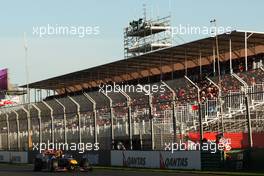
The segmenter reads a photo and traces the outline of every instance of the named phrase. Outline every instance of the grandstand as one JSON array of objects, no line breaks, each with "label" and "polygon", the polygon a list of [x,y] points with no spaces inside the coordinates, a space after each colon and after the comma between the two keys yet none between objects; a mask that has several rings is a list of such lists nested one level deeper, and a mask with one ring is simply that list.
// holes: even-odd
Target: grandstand
[{"label": "grandstand", "polygon": [[[50,142],[99,142],[101,150],[109,150],[115,148],[117,143],[121,141],[126,149],[141,150],[162,150],[165,143],[180,141],[200,141],[203,137],[213,140],[220,134],[227,138],[231,138],[233,148],[264,147],[264,143],[261,139],[264,135],[264,71],[263,67],[264,53],[264,33],[245,31],[232,31],[232,32],[217,35],[218,41],[219,55],[215,55],[216,44],[214,36],[176,46],[169,47],[99,66],[29,84],[30,89],[40,90],[35,92],[35,96],[40,97],[43,91],[47,91],[47,97],[43,97],[38,101],[13,107],[1,107],[0,112],[0,150],[28,150],[32,149],[32,143]],[[113,85],[114,83],[120,85],[137,85],[164,86],[164,91],[147,93],[125,91],[105,93],[99,91],[99,86],[106,85]],[[218,60],[220,64],[218,71]]]}]

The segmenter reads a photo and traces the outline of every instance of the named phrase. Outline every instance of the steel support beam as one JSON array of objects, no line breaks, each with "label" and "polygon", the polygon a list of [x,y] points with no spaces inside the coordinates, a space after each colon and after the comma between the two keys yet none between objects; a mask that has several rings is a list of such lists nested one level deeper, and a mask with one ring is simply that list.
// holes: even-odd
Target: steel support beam
[{"label": "steel support beam", "polygon": [[10,130],[9,117],[8,113],[4,114],[6,115],[6,119],[7,131],[7,149],[10,150],[10,138],[9,140],[10,136]]},{"label": "steel support beam", "polygon": [[112,97],[109,97],[106,93],[102,92],[101,92],[109,101],[109,109],[111,124],[111,133],[110,131],[111,141],[112,149],[114,149],[115,140],[114,129],[114,122],[113,107],[113,102],[111,98]]},{"label": "steel support beam", "polygon": [[173,100],[172,101],[173,109],[172,114],[173,112],[173,142],[176,143],[177,137],[177,123],[176,108],[176,93],[166,82],[162,81],[161,82],[165,87],[169,89],[169,90],[172,94],[173,98],[172,96]]},{"label": "steel support beam", "polygon": [[245,70],[248,71],[248,39],[255,33],[249,32],[249,36],[247,31],[246,33],[245,31],[245,41],[244,39],[245,43]]},{"label": "steel support beam", "polygon": [[126,105],[128,109],[128,126],[129,130],[128,128],[129,135],[128,133],[129,137],[129,149],[132,150],[133,150],[133,138],[132,123],[132,117],[131,117],[132,115],[131,100],[130,96],[125,92],[121,90],[120,91],[120,92],[126,99],[127,100]]},{"label": "steel support beam", "polygon": [[248,139],[249,147],[251,148],[253,147],[252,132],[251,120],[250,109],[249,95],[248,90],[248,86],[249,88],[248,84],[237,75],[235,73],[231,74],[241,83],[243,84],[245,88],[244,93],[245,98],[246,114],[247,119],[248,131]]},{"label": "steel support beam", "polygon": [[152,95],[150,91],[147,91],[143,86],[142,89],[147,96],[148,94],[148,98],[149,114],[150,126],[151,130],[150,128],[151,136],[151,149],[154,150],[155,148],[154,129],[153,115],[152,112],[153,108],[152,107],[153,102],[152,104]]},{"label": "steel support beam", "polygon": [[67,125],[66,112],[66,108],[58,99],[54,98],[55,102],[57,102],[61,107],[62,105],[63,111],[63,121],[64,135],[63,133],[64,136],[63,137],[65,145],[67,142]]},{"label": "steel support beam", "polygon": [[243,84],[244,88],[245,86],[246,93],[247,93],[249,85],[248,87],[248,85],[245,81],[236,74],[234,73],[230,74],[236,79],[242,84]]},{"label": "steel support beam", "polygon": [[85,93],[82,94],[93,104],[93,110],[94,124],[94,144],[97,144],[98,143],[97,130],[97,118],[96,107],[96,103],[94,99],[93,101],[93,99],[89,94]]},{"label": "steel support beam", "polygon": [[248,133],[248,140],[249,148],[253,148],[253,141],[252,132],[251,117],[250,113],[249,100],[248,102],[249,97],[247,93],[245,96],[246,110],[247,123]]},{"label": "steel support beam", "polygon": [[[222,92],[222,90],[220,86],[218,85],[208,77],[206,77],[207,80],[215,86],[218,90],[219,91],[218,96],[220,107],[219,105],[220,109],[221,123],[221,130],[224,137],[225,128],[224,130],[224,120],[223,107]],[[233,66],[229,67],[232,68],[232,67]]]},{"label": "steel support beam", "polygon": [[230,36],[229,41],[229,58],[230,64],[229,62],[230,68],[230,74],[234,73],[233,72],[232,61],[232,41]]},{"label": "steel support beam", "polygon": [[39,130],[39,137],[38,135],[39,140],[39,144],[42,144],[42,126],[41,111],[39,107],[38,108],[36,104],[32,104],[32,105],[38,112],[38,116]]},{"label": "steel support beam", "polygon": [[154,119],[152,112],[152,108],[153,110],[152,105],[152,96],[150,93],[148,97],[149,109],[149,115],[151,130],[151,147],[153,151],[155,148],[154,132],[154,122],[152,121],[154,121],[153,117]]},{"label": "steel support beam", "polygon": [[185,77],[188,81],[189,82],[195,87],[196,87],[198,94],[197,92],[198,99],[199,113],[198,111],[199,115],[199,120],[200,136],[200,143],[202,143],[203,137],[203,126],[202,117],[201,106],[200,91],[201,91],[199,87],[190,79],[186,76]]},{"label": "steel support beam", "polygon": [[69,96],[67,97],[75,104],[77,108],[77,112],[78,126],[78,139],[79,137],[78,142],[81,143],[82,141],[82,128],[81,121],[80,108],[80,104],[71,97]]},{"label": "steel support beam", "polygon": [[15,110],[11,110],[16,114],[16,118],[17,132],[17,149],[20,150],[21,149],[20,142],[20,132],[19,119],[19,115]]},{"label": "steel support beam", "polygon": [[[32,140],[32,139],[30,135],[31,131],[30,133],[30,112],[27,110],[26,110],[24,106],[22,106],[23,111],[27,114],[27,125],[28,139],[28,150],[30,150],[30,148],[32,145],[31,146]],[[28,106],[28,110],[30,108],[30,106]]]},{"label": "steel support beam", "polygon": [[44,101],[41,102],[44,104],[49,110],[50,108],[51,114],[51,142],[54,143],[55,142],[54,127],[54,113],[53,109],[49,104]]}]

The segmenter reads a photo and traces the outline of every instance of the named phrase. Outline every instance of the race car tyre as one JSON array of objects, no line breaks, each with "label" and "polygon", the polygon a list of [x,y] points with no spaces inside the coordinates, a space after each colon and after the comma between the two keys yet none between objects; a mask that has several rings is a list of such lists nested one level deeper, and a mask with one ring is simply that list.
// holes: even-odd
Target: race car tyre
[{"label": "race car tyre", "polygon": [[41,171],[42,169],[42,161],[38,159],[35,159],[34,164],[34,171]]},{"label": "race car tyre", "polygon": [[54,159],[52,161],[51,159],[50,165],[51,163],[50,170],[52,172],[53,172],[57,170],[58,168],[58,160]]},{"label": "race car tyre", "polygon": [[71,164],[69,164],[67,168],[69,171],[75,171],[76,170],[76,166],[75,166]]},{"label": "race car tyre", "polygon": [[89,162],[87,161],[88,160],[84,161],[82,166],[84,170],[91,171],[92,171],[92,168]]}]

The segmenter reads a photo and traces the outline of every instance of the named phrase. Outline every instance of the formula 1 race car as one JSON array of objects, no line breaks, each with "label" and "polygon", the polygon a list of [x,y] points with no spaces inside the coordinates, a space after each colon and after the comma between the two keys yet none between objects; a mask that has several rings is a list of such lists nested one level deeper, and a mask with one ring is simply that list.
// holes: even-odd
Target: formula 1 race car
[{"label": "formula 1 race car", "polygon": [[52,172],[63,171],[90,171],[93,169],[92,168],[87,158],[82,158],[80,162],[79,162],[71,156],[73,155],[67,154],[62,154],[62,151],[46,151],[43,153],[41,153],[37,155],[34,161],[34,171],[38,171],[47,170]]}]

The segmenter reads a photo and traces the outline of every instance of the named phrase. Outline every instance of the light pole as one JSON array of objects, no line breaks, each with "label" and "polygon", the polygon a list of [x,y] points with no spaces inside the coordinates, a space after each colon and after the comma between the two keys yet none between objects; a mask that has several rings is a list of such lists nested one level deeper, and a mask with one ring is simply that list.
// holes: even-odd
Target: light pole
[{"label": "light pole", "polygon": [[[220,96],[222,96],[221,91],[222,90],[221,75],[220,58],[219,50],[218,35],[217,28],[216,19],[214,19],[209,22],[212,24],[214,24],[215,30],[215,40],[216,50],[217,60],[218,80],[218,84],[217,88],[219,89],[220,107],[221,123],[221,127],[223,135],[224,133],[224,124],[223,113],[222,104],[222,100]],[[219,124],[218,126],[218,132],[219,130]],[[215,56],[214,57],[215,59]]]},{"label": "light pole", "polygon": [[219,50],[218,39],[218,35],[216,21],[215,19],[214,19],[209,22],[212,24],[214,24],[215,30],[215,41],[216,47],[217,61],[218,69],[217,67],[218,71],[218,79],[219,83],[221,79],[221,75],[220,60]]},{"label": "light pole", "polygon": [[24,42],[25,58],[25,64],[26,80],[26,85],[27,99],[26,103],[30,104],[28,103],[30,103],[30,98],[29,83],[29,76],[28,61],[28,47],[26,39],[26,34],[24,31]]},{"label": "light pole", "polygon": [[24,41],[25,57],[25,67],[26,77],[26,81],[27,89],[26,87],[27,97],[27,103],[26,101],[27,105],[28,115],[27,119],[28,119],[27,123],[28,133],[28,151],[31,148],[32,144],[32,140],[30,132],[31,132],[30,127],[31,129],[30,125],[31,127],[30,120],[30,98],[29,81],[29,76],[28,59],[28,47],[26,39],[26,34],[24,31]]}]

